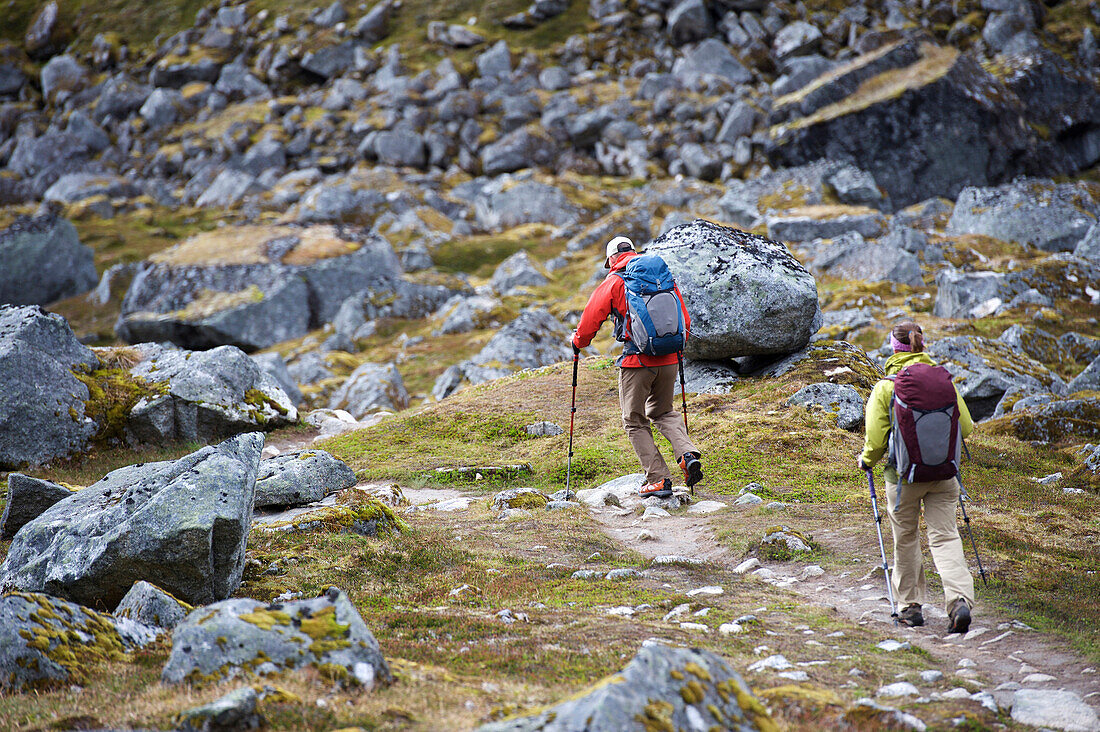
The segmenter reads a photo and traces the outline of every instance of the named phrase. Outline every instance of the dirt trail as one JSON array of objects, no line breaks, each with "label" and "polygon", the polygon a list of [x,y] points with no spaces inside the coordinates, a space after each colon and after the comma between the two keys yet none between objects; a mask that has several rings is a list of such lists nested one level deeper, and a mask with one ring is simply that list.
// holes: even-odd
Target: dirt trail
[{"label": "dirt trail", "polygon": [[[941,605],[924,605],[925,627],[893,626],[873,526],[868,519],[868,526],[835,528],[814,536],[836,559],[862,561],[867,569],[828,569],[820,577],[792,582],[808,564],[796,562],[765,562],[763,566],[775,574],[769,580],[798,595],[804,602],[835,611],[853,623],[871,627],[884,639],[903,640],[930,653],[945,671],[968,666],[967,658],[976,664],[971,671],[961,674],[981,681],[981,689],[992,693],[1002,707],[1010,706],[1014,689],[995,690],[1003,684],[1019,683],[1024,688],[1073,690],[1100,712],[1100,674],[1061,640],[1031,629],[983,604],[979,578],[974,620],[970,633],[946,635],[947,617]],[[734,525],[739,506],[709,515],[681,515],[645,520],[628,506],[623,509],[595,509],[591,511],[609,537],[649,559],[663,555],[678,555],[706,561],[730,571],[745,559],[715,540],[715,527]],[[730,584],[752,580],[730,573]],[[710,500],[729,502],[729,496],[706,496]],[[638,537],[643,530],[656,538]],[[1054,677],[1043,682],[1035,674]]]}]

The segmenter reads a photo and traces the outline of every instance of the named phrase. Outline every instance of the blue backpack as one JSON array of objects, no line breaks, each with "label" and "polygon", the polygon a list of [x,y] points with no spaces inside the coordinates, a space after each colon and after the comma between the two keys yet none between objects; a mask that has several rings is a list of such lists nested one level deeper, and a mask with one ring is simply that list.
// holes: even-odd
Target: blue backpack
[{"label": "blue backpack", "polygon": [[624,282],[627,306],[626,317],[620,328],[616,328],[616,337],[624,343],[624,355],[643,354],[653,356],[662,356],[682,351],[684,346],[684,321],[681,300],[675,288],[675,281],[665,261],[658,254],[634,256],[621,271],[615,272]]}]

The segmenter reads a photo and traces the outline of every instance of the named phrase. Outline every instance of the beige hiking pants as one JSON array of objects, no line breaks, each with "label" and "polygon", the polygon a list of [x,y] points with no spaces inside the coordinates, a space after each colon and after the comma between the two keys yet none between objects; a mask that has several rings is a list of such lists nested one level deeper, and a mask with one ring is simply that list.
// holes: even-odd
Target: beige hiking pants
[{"label": "beige hiking pants", "polygon": [[928,542],[935,566],[940,575],[945,595],[945,603],[948,610],[956,599],[964,598],[972,608],[974,604],[974,584],[965,559],[956,519],[956,505],[959,494],[959,483],[953,478],[948,480],[903,484],[899,498],[897,484],[886,482],[886,490],[889,516],[893,532],[894,562],[892,581],[900,609],[911,603],[925,603],[927,591],[919,535],[919,522],[922,502],[927,529]]},{"label": "beige hiking pants", "polygon": [[619,379],[619,394],[624,428],[646,476],[646,483],[652,483],[667,478],[671,478],[671,474],[655,443],[650,424],[655,424],[660,432],[672,444],[675,459],[687,452],[697,451],[688,436],[682,415],[675,411],[674,400],[678,368],[676,364],[656,367],[620,368]]}]

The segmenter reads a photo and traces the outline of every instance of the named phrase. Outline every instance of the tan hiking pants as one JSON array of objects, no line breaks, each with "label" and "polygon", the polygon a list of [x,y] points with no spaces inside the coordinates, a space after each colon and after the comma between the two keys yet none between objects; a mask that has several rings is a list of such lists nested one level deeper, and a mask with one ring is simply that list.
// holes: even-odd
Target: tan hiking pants
[{"label": "tan hiking pants", "polygon": [[675,411],[674,400],[678,368],[676,364],[663,366],[635,368],[620,368],[619,379],[619,394],[624,428],[646,476],[646,483],[652,483],[667,478],[671,478],[671,474],[655,443],[650,424],[655,424],[660,432],[672,444],[675,459],[687,452],[697,451],[688,436],[682,415]]},{"label": "tan hiking pants", "polygon": [[922,502],[927,529],[928,541],[934,563],[940,575],[944,590],[946,607],[950,608],[955,599],[964,598],[972,608],[974,604],[974,584],[965,559],[956,519],[956,505],[959,494],[959,484],[953,479],[901,485],[900,501],[897,484],[886,482],[886,490],[889,516],[894,538],[894,565],[892,581],[900,609],[911,603],[925,603],[927,591],[919,535],[919,522]]}]

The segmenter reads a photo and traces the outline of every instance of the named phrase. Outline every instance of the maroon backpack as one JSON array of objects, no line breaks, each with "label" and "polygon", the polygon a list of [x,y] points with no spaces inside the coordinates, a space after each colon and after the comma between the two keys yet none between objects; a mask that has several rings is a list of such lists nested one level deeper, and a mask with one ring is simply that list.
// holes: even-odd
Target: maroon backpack
[{"label": "maroon backpack", "polygon": [[891,407],[891,431],[889,445],[889,460],[896,467],[901,483],[913,483],[948,479],[957,475],[962,442],[956,392],[950,374],[945,368],[924,363],[914,363],[904,368],[893,377],[894,389]]}]

